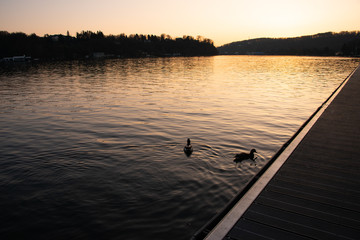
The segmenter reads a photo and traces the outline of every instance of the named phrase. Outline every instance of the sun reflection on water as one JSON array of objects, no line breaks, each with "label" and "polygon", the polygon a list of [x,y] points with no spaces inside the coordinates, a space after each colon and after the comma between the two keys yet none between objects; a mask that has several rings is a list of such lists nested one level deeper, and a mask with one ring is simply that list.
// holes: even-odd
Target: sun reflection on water
[{"label": "sun reflection on water", "polygon": [[[1,214],[7,218],[15,218],[23,228],[19,230],[8,224],[6,228],[8,232],[33,229],[33,234],[50,237],[54,228],[67,229],[65,236],[91,238],[97,234],[109,239],[120,237],[126,239],[156,238],[187,239],[241,189],[248,180],[256,173],[359,63],[359,59],[269,56],[215,56],[217,57],[128,59],[82,62],[46,63],[34,66],[24,66],[0,72],[0,110],[1,114],[0,125],[0,174],[2,195],[12,200],[0,203],[16,212],[6,211]],[[258,153],[256,163],[245,162],[237,166],[233,163],[234,154],[256,148]],[[182,151],[187,138],[191,138],[194,151],[189,158]],[[41,233],[36,232],[36,225],[45,226]],[[55,216],[59,221],[53,224],[50,216]],[[29,205],[29,210],[15,207]],[[93,229],[93,235],[88,232],[89,226]],[[173,229],[170,234],[166,229]]]}]

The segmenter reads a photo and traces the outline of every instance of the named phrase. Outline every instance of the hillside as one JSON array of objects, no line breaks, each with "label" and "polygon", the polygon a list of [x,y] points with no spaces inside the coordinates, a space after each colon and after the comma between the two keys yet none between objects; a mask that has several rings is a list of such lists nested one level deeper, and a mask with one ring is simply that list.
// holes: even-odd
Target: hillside
[{"label": "hillside", "polygon": [[290,38],[261,38],[234,42],[218,47],[219,54],[226,55],[298,55],[321,56],[333,56],[337,55],[346,56],[360,56],[360,31],[354,32],[346,32],[334,33],[330,32],[313,35]]}]

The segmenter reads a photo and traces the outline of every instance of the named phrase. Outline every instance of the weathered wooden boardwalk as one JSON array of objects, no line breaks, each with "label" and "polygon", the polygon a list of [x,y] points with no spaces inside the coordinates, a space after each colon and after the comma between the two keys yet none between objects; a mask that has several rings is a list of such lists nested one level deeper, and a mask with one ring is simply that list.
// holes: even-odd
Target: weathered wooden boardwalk
[{"label": "weathered wooden boardwalk", "polygon": [[221,220],[217,224],[213,229],[207,229],[205,239],[338,239],[360,239],[360,67],[358,67],[330,98],[323,105],[278,157],[274,161],[262,175]]}]

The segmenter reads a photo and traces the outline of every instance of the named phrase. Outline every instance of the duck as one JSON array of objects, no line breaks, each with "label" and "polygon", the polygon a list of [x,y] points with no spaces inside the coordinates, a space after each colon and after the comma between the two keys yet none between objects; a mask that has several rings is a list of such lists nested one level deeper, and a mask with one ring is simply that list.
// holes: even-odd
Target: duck
[{"label": "duck", "polygon": [[184,151],[186,155],[190,156],[193,151],[192,144],[191,146],[191,141],[188,137],[187,142],[187,143],[184,147]]},{"label": "duck", "polygon": [[256,149],[251,149],[250,153],[243,153],[245,152],[237,154],[234,157],[234,162],[237,163],[242,161],[245,160],[249,159],[254,161],[256,158],[254,160],[254,153],[256,153]]}]

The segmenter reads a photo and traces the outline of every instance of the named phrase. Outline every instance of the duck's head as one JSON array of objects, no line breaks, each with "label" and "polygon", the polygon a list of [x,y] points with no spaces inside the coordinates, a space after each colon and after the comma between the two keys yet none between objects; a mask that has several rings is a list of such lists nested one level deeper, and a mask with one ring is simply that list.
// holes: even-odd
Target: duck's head
[{"label": "duck's head", "polygon": [[257,152],[256,149],[253,149],[249,152],[252,153]]},{"label": "duck's head", "polygon": [[188,138],[187,141],[187,145],[190,145],[191,143],[190,138]]}]

